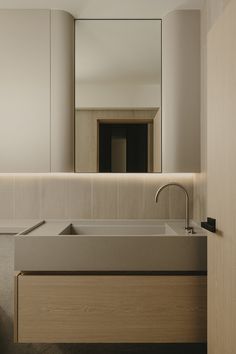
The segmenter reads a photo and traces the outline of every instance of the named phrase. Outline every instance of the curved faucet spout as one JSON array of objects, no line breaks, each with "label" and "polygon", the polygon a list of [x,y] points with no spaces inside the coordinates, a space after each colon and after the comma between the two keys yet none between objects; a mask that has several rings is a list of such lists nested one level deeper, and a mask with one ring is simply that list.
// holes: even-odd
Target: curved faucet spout
[{"label": "curved faucet spout", "polygon": [[192,229],[189,224],[189,196],[187,190],[181,185],[177,183],[167,183],[159,188],[156,193],[155,198],[156,203],[158,203],[158,199],[161,192],[166,188],[171,186],[175,186],[180,188],[184,191],[185,195],[186,212],[185,223],[185,228],[186,230],[190,230]]}]

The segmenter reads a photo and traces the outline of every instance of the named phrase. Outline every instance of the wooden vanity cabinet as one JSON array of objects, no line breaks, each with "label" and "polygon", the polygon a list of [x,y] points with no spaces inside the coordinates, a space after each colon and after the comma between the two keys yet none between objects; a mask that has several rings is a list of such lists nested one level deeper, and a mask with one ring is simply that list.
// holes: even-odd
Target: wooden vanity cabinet
[{"label": "wooden vanity cabinet", "polygon": [[114,275],[21,275],[16,276],[15,289],[15,341],[21,343],[157,343],[189,343],[206,342],[206,301],[207,297],[206,282],[206,276]]}]

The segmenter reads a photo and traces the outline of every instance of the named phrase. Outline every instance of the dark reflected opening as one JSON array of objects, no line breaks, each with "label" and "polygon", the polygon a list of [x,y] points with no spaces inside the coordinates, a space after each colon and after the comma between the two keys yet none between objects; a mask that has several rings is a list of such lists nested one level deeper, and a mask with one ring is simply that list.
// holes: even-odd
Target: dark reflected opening
[{"label": "dark reflected opening", "polygon": [[148,172],[148,123],[117,123],[114,124],[110,123],[103,123],[99,122],[99,172],[114,172],[121,173],[125,172],[142,173]]}]

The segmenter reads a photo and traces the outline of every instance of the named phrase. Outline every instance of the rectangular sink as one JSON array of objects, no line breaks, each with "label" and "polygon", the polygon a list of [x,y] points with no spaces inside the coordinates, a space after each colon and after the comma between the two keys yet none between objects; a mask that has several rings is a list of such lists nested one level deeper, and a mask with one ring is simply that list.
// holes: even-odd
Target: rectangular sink
[{"label": "rectangular sink", "polygon": [[72,224],[60,234],[67,235],[84,235],[91,236],[89,235],[116,236],[132,236],[132,235],[136,236],[159,235],[176,235],[176,233],[171,227],[166,224],[160,225],[84,225]]},{"label": "rectangular sink", "polygon": [[188,235],[184,229],[184,221],[177,221],[129,220],[115,220],[83,221],[79,220],[71,222],[43,222],[38,226],[15,236],[15,270],[26,272],[38,271],[55,272],[72,271],[81,272],[151,272],[155,271],[186,272],[205,272],[207,268],[207,240],[202,229],[196,228],[198,234]]}]

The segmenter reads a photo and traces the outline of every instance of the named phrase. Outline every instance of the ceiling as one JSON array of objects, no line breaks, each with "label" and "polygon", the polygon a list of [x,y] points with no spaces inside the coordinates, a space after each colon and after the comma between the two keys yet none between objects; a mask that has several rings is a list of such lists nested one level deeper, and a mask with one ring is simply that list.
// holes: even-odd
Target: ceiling
[{"label": "ceiling", "polygon": [[61,9],[69,12],[76,18],[162,18],[169,12],[178,9],[201,9],[204,0],[0,0],[0,9]]}]

